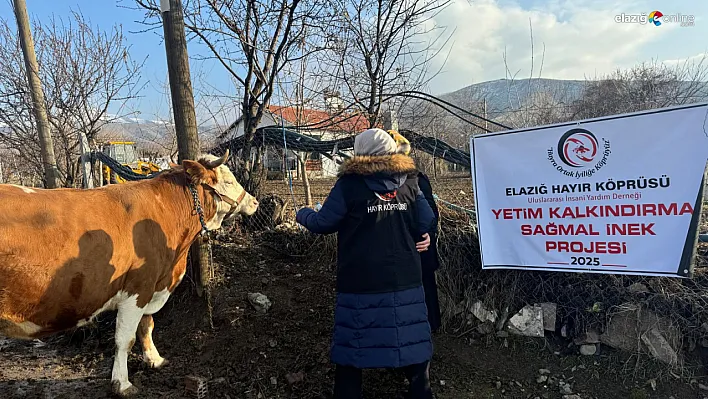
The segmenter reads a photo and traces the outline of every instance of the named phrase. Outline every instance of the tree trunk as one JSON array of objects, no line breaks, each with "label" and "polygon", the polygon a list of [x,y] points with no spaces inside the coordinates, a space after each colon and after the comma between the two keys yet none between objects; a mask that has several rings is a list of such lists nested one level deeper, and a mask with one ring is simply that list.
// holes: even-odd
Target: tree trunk
[{"label": "tree trunk", "polygon": [[20,41],[23,53],[33,104],[33,109],[37,126],[42,161],[44,165],[44,175],[45,187],[51,189],[59,187],[58,172],[51,133],[49,125],[43,90],[41,84],[36,57],[25,0],[13,0],[14,9],[18,26]]},{"label": "tree trunk", "polygon": [[186,159],[197,160],[200,150],[194,103],[193,91],[191,81],[181,0],[169,0],[170,11],[163,10],[163,22],[169,79],[178,149],[178,163]]},{"label": "tree trunk", "polygon": [[[180,163],[186,159],[196,160],[199,154],[200,149],[189,66],[182,5],[180,0],[169,0],[161,2],[169,9],[161,9],[162,13],[165,42],[169,79],[178,149],[178,162]],[[208,257],[200,254],[208,254],[210,249],[208,241],[197,239],[190,249],[191,265],[198,264],[197,270],[193,267],[191,271],[193,280],[197,282],[196,287],[198,296],[202,296],[204,287],[208,282],[208,277],[211,273]]]},{"label": "tree trunk", "polygon": [[313,204],[310,184],[309,179],[307,175],[306,164],[308,156],[308,153],[302,153],[298,154],[298,158],[300,166],[301,176],[305,198],[306,204],[304,205],[311,208]]}]

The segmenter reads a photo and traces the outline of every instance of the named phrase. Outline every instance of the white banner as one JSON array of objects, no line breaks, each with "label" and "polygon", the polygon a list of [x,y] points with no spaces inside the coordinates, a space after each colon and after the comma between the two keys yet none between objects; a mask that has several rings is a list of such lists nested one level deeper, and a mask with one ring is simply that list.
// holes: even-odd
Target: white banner
[{"label": "white banner", "polygon": [[708,110],[705,104],[635,113],[557,125],[480,135],[471,140],[472,171],[483,269],[516,269],[690,277],[692,260],[702,202],[703,180],[708,154],[708,128],[704,127]]}]

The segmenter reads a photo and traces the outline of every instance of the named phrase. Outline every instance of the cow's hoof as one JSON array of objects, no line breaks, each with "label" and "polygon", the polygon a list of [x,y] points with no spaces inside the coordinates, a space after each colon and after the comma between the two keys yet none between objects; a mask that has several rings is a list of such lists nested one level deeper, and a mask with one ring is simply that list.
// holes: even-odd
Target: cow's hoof
[{"label": "cow's hoof", "polygon": [[154,369],[159,369],[164,367],[168,365],[169,363],[168,359],[160,358],[156,360],[150,360],[146,361],[149,366],[150,367]]},{"label": "cow's hoof", "polygon": [[138,393],[139,390],[135,386],[128,382],[128,384],[122,386],[121,382],[115,379],[112,383],[112,390],[115,395],[122,398],[125,398],[133,396]]}]

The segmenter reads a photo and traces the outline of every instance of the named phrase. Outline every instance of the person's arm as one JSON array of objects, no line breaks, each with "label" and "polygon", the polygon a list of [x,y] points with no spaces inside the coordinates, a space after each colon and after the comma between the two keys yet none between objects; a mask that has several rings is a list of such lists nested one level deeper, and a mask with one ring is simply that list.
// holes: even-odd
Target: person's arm
[{"label": "person's arm", "polygon": [[439,219],[439,211],[436,204],[432,189],[432,186],[429,179],[426,175],[421,172],[418,176],[419,187],[423,193],[429,204],[432,209],[436,219]]},{"label": "person's arm", "polygon": [[419,190],[416,197],[416,203],[418,222],[417,231],[419,235],[423,235],[430,232],[434,232],[437,224],[437,219],[433,211],[423,193]]},{"label": "person's arm", "polygon": [[319,212],[309,208],[304,208],[299,211],[296,216],[296,221],[307,229],[316,234],[331,234],[337,232],[341,221],[345,218],[347,211],[347,205],[342,186],[338,179]]}]

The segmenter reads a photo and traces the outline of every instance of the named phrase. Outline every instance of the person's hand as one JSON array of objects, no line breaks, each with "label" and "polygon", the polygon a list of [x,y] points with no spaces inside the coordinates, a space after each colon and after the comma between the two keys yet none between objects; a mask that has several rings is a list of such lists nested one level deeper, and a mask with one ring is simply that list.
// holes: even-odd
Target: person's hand
[{"label": "person's hand", "polygon": [[427,233],[423,235],[424,240],[420,242],[416,243],[416,248],[418,252],[422,252],[427,251],[430,244],[430,237],[428,233]]}]

